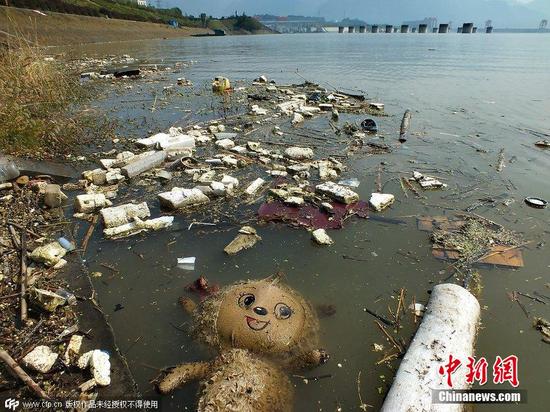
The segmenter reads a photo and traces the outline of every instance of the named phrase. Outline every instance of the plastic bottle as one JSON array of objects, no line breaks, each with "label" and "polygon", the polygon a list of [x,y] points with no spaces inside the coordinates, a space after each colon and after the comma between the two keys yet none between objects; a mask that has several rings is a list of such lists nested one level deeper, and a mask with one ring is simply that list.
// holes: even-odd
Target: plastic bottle
[{"label": "plastic bottle", "polygon": [[16,178],[20,175],[19,170],[13,161],[5,159],[0,159],[0,183],[8,181]]}]

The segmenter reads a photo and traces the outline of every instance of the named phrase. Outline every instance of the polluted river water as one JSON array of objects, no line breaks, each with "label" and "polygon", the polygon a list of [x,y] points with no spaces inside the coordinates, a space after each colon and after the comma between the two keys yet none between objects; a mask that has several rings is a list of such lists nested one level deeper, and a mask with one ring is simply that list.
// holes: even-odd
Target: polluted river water
[{"label": "polluted river water", "polygon": [[[314,304],[333,305],[337,313],[320,320],[322,345],[331,355],[328,363],[302,375],[322,379],[306,381],[298,375],[291,378],[295,388],[295,410],[359,410],[363,402],[379,410],[399,362],[376,364],[392,347],[365,308],[389,318],[388,308],[395,312],[400,291],[404,288],[407,305],[413,300],[425,304],[434,285],[447,281],[461,283],[449,270],[450,263],[432,257],[430,233],[418,230],[416,217],[448,215],[468,210],[520,233],[529,244],[523,249],[524,267],[515,269],[492,266],[477,267],[480,277],[481,325],[476,344],[476,356],[485,356],[491,365],[496,356],[516,355],[519,359],[519,388],[527,391],[528,401],[524,405],[476,406],[477,410],[543,410],[550,381],[547,361],[549,347],[530,323],[533,316],[550,318],[550,305],[525,298],[521,300],[530,317],[507,294],[514,291],[550,296],[549,209],[531,209],[523,200],[529,196],[550,199],[548,172],[550,152],[533,145],[550,132],[550,48],[547,35],[525,34],[461,35],[358,35],[314,34],[177,39],[77,46],[69,51],[76,56],[102,57],[111,54],[128,54],[144,63],[173,67],[178,62],[195,62],[177,74],[167,70],[159,81],[131,81],[132,88],[110,91],[93,105],[118,121],[117,131],[120,137],[139,138],[177,126],[224,117],[231,105],[209,91],[212,78],[219,75],[249,82],[263,73],[278,84],[302,83],[304,78],[327,88],[366,94],[369,101],[384,102],[386,117],[376,117],[381,137],[366,138],[393,146],[391,154],[370,154],[360,150],[345,161],[348,167],[340,178],[357,178],[361,185],[354,190],[366,201],[376,189],[379,164],[384,162],[381,178],[384,193],[395,194],[395,204],[377,215],[395,220],[349,218],[342,229],[328,231],[335,244],[319,248],[305,229],[294,229],[280,223],[259,224],[253,214],[262,202],[250,205],[246,220],[223,215],[215,227],[195,226],[188,230],[194,214],[176,215],[173,227],[117,241],[106,240],[96,229],[84,258],[90,271],[103,273],[92,280],[97,290],[97,298],[112,326],[119,346],[144,396],[157,396],[150,381],[162,367],[210,358],[209,350],[189,338],[190,319],[177,303],[180,296],[194,297],[184,287],[202,274],[213,284],[227,285],[242,279],[258,279],[283,271],[286,282]],[[449,186],[445,190],[421,191],[422,199],[402,189],[399,177],[411,177],[413,170],[436,176]],[[244,223],[255,227],[262,240],[250,249],[230,257],[222,251]],[[161,399],[162,410],[195,410],[197,385],[190,384]],[[406,108],[412,112],[410,135],[406,142],[396,146],[401,119]],[[176,84],[178,76],[191,80],[195,86],[164,99],[163,87]],[[416,329],[408,308],[398,335],[408,342]],[[188,272],[177,267],[177,258],[196,257],[195,269]],[[147,188],[138,188],[126,199],[116,199],[116,204],[138,199]],[[330,130],[327,119],[302,126]],[[342,115],[339,123],[362,120],[357,116]],[[510,389],[509,384],[496,385],[490,381],[484,388]],[[158,200],[148,202],[154,216],[158,215]],[[384,344],[384,352],[373,351],[373,344]]]}]

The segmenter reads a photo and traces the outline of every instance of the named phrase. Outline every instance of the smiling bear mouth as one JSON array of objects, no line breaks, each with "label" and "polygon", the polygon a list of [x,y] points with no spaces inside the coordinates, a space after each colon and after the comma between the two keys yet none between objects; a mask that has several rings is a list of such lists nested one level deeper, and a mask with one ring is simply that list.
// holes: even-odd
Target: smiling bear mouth
[{"label": "smiling bear mouth", "polygon": [[247,324],[248,324],[249,328],[250,328],[256,331],[260,331],[267,327],[270,322],[268,321],[263,321],[247,316],[245,316]]}]

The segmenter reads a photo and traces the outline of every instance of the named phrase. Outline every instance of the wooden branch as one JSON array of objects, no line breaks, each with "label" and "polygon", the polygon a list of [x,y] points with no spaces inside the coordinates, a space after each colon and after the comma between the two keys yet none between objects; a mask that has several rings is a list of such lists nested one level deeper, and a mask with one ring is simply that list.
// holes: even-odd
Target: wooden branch
[{"label": "wooden branch", "polygon": [[27,307],[26,295],[27,283],[27,274],[26,251],[26,232],[24,229],[21,233],[21,263],[20,286],[20,295],[21,299],[20,310],[20,314],[22,323],[26,322],[28,314]]},{"label": "wooden branch", "polygon": [[86,251],[89,240],[95,228],[95,226],[98,220],[98,215],[95,215],[87,231],[81,246],[82,254]]},{"label": "wooden branch", "polygon": [[31,391],[39,397],[45,399],[49,399],[48,395],[17,363],[4,349],[0,349],[0,358],[5,364],[12,375],[17,378],[21,379],[27,386]]},{"label": "wooden branch", "polygon": [[21,247],[19,239],[16,232],[15,231],[14,227],[11,225],[8,226],[9,230],[9,231],[12,237],[13,243],[14,244],[16,248],[20,249]]},{"label": "wooden branch", "polygon": [[424,196],[419,193],[417,189],[413,186],[407,178],[401,178],[401,182],[403,182],[407,187],[410,190],[414,193],[416,197],[421,198],[425,198]]},{"label": "wooden branch", "polygon": [[379,164],[379,165],[376,182],[376,188],[378,193],[381,193],[382,191],[381,175],[382,173],[382,163]]},{"label": "wooden branch", "polygon": [[20,293],[16,293],[8,295],[0,296],[0,300],[11,298],[17,297],[20,296]]}]

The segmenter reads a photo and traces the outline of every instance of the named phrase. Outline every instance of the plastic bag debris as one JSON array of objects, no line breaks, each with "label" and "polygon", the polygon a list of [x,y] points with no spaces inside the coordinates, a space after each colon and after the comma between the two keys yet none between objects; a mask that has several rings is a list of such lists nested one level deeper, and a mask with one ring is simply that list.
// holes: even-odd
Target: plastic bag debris
[{"label": "plastic bag debris", "polygon": [[150,211],[146,202],[143,202],[138,204],[131,204],[131,203],[113,207],[105,208],[100,211],[105,227],[108,228],[119,226],[131,222],[136,217],[142,219],[150,216]]},{"label": "plastic bag debris", "polygon": [[261,237],[257,235],[256,230],[252,227],[248,226],[244,226],[239,230],[239,234],[224,248],[224,252],[229,255],[234,255],[245,249],[253,247],[257,242],[261,240]]},{"label": "plastic bag debris", "polygon": [[75,203],[74,207],[77,212],[86,213],[90,213],[94,212],[99,209],[112,205],[112,203],[108,200],[104,194],[100,193],[93,194],[88,194],[78,195],[75,199]]},{"label": "plastic bag debris", "polygon": [[229,79],[225,77],[220,76],[216,76],[218,77],[215,77],[212,83],[212,89],[214,92],[221,93],[227,91],[231,88],[231,85]]},{"label": "plastic bag debris", "polygon": [[245,190],[245,193],[250,196],[251,196],[255,195],[260,188],[265,184],[265,180],[261,179],[262,178],[258,178],[252,182]]},{"label": "plastic bag debris", "polygon": [[413,171],[413,179],[420,184],[420,186],[424,189],[430,189],[445,188],[448,186],[445,184],[433,177],[423,175],[422,173],[415,171]]},{"label": "plastic bag debris", "polygon": [[49,347],[45,346],[37,346],[23,358],[23,364],[28,367],[36,371],[42,373],[48,373],[55,363],[58,357],[58,354],[53,352]]},{"label": "plastic bag debris", "polygon": [[171,226],[175,216],[163,216],[157,218],[146,220],[142,220],[137,217],[135,217],[133,222],[110,228],[106,228],[103,232],[106,237],[111,238],[121,238],[135,235],[148,230],[159,230]]},{"label": "plastic bag debris", "polygon": [[295,160],[305,160],[312,159],[314,155],[314,151],[310,148],[298,147],[290,147],[285,150],[285,156],[290,159]]},{"label": "plastic bag debris", "polygon": [[85,353],[79,358],[77,364],[80,369],[85,369],[89,367],[95,382],[100,386],[106,386],[111,383],[110,374],[110,366],[109,354],[105,351],[97,349]]},{"label": "plastic bag debris", "polygon": [[128,178],[132,178],[146,171],[154,168],[159,166],[166,160],[167,154],[165,151],[160,151],[158,152],[154,152],[145,156],[136,156],[132,158],[130,162],[123,167],[121,169],[122,174]]},{"label": "plastic bag debris", "polygon": [[208,203],[211,200],[202,192],[198,188],[186,189],[175,187],[169,192],[160,193],[158,196],[161,206],[172,209],[176,209]]},{"label": "plastic bag debris", "polygon": [[183,258],[178,258],[177,260],[177,264],[178,268],[185,270],[191,271],[195,269],[195,267],[196,257],[187,257]]},{"label": "plastic bag debris", "polygon": [[57,264],[65,255],[67,251],[59,242],[55,241],[45,245],[35,248],[30,255],[31,259],[37,262],[42,263],[48,266],[53,266]]},{"label": "plastic bag debris", "polygon": [[340,185],[356,188],[360,186],[360,181],[356,178],[352,178],[348,179],[341,180],[337,183]]},{"label": "plastic bag debris", "polygon": [[331,245],[334,243],[332,239],[327,234],[325,229],[319,228],[321,229],[317,229],[312,232],[312,237],[315,242],[320,245]]},{"label": "plastic bag debris", "polygon": [[44,199],[44,204],[50,208],[54,208],[61,207],[67,199],[67,196],[61,191],[61,187],[56,184],[47,184],[45,188]]},{"label": "plastic bag debris", "polygon": [[330,203],[331,210],[327,212],[327,206],[321,208],[313,204],[307,203],[302,206],[298,207],[288,205],[281,201],[272,201],[261,206],[258,212],[260,220],[265,221],[280,221],[288,223],[293,226],[303,227],[311,229],[316,229],[320,228],[329,229],[342,229],[344,220],[353,215],[363,218],[367,218],[369,206],[366,202],[361,201],[351,204],[344,204],[337,202]]},{"label": "plastic bag debris", "polygon": [[390,194],[374,193],[372,193],[370,198],[369,200],[369,204],[377,211],[381,211],[389,206],[393,203],[395,199],[394,195]]},{"label": "plastic bag debris", "polygon": [[30,294],[31,302],[38,307],[46,311],[50,312],[54,312],[59,306],[63,306],[67,301],[65,297],[53,292],[43,289],[33,288]]},{"label": "plastic bag debris", "polygon": [[61,237],[57,240],[59,244],[69,252],[75,250],[75,244],[63,237]]},{"label": "plastic bag debris", "polygon": [[346,204],[350,204],[359,201],[359,195],[347,187],[339,185],[333,182],[325,182],[327,183],[320,184],[316,186],[316,192],[327,196],[339,202]]}]

